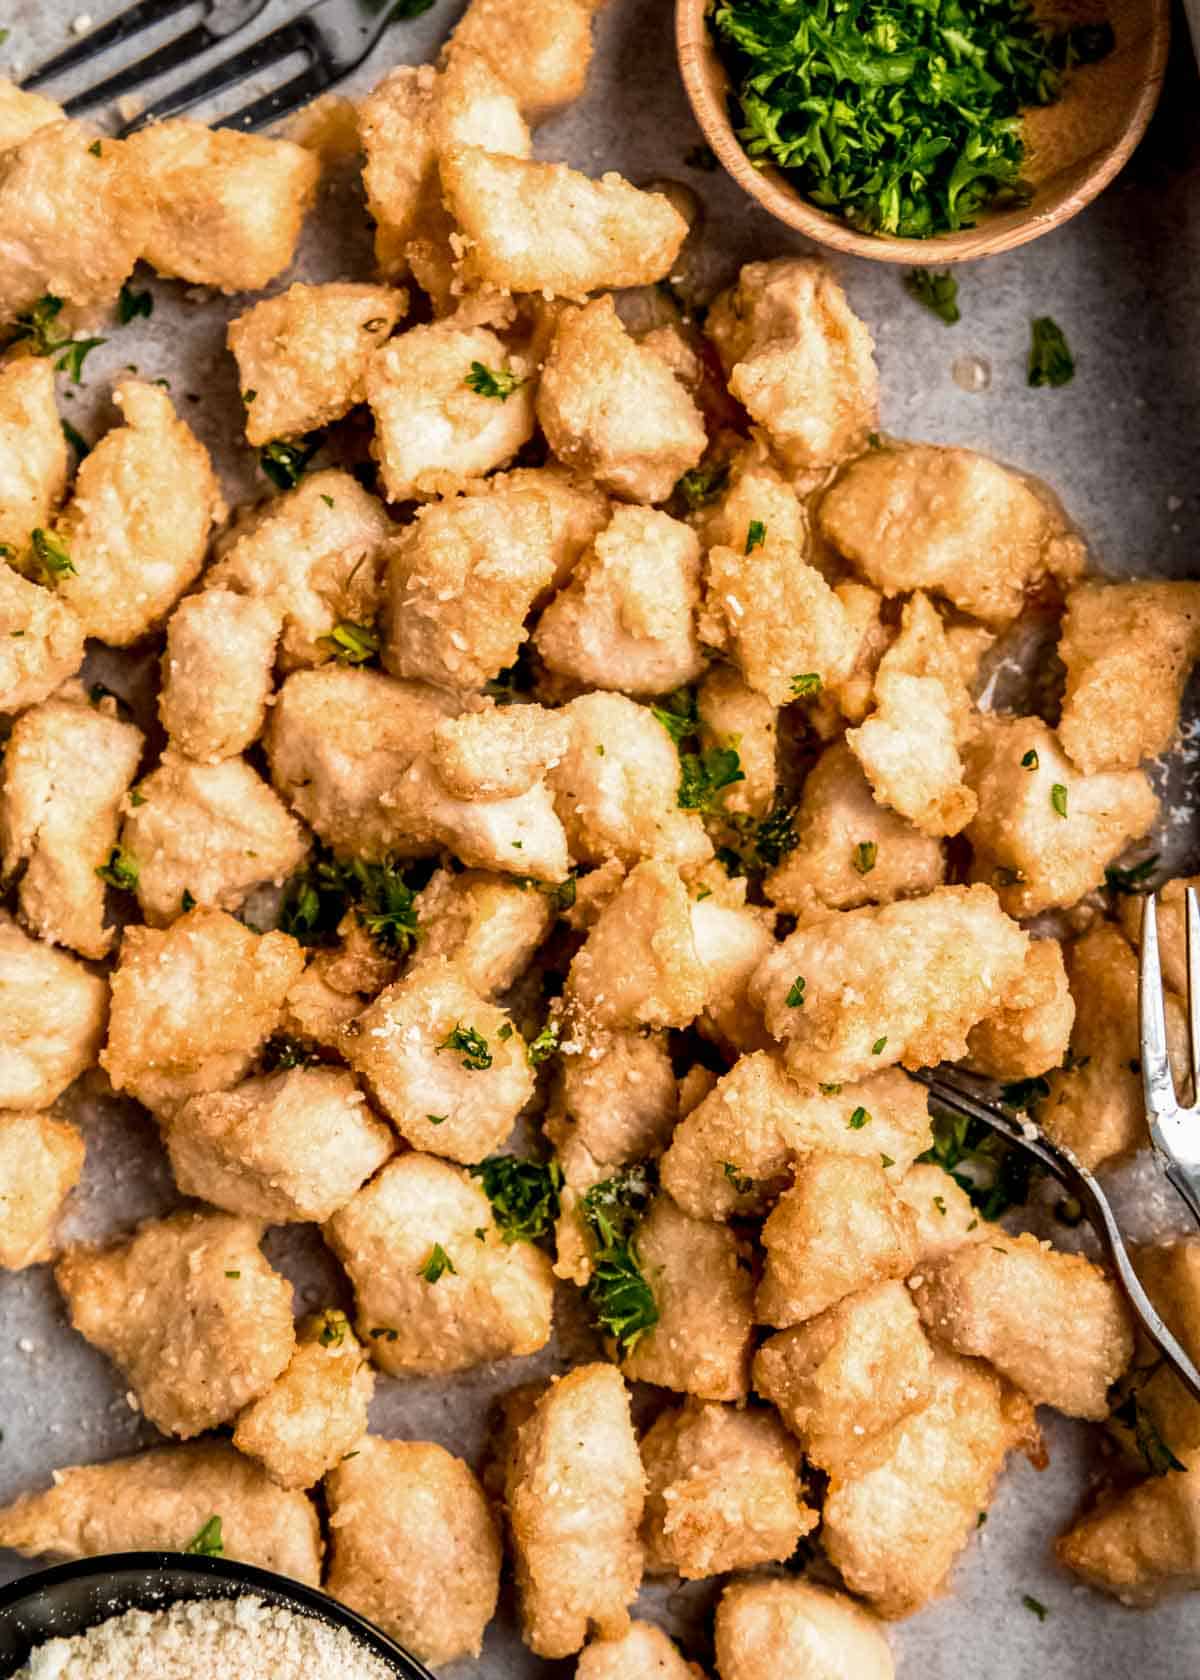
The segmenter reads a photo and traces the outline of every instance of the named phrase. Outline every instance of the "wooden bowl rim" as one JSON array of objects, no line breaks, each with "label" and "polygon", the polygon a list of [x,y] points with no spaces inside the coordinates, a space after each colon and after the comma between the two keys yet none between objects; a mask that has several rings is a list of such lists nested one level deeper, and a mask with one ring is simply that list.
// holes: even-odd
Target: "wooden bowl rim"
[{"label": "wooden bowl rim", "polygon": [[[711,0],[676,0],[676,45],[682,80],[698,124],[724,169],[740,187],[779,220],[836,251],[886,263],[925,266],[966,261],[1015,249],[1061,226],[1096,198],[1127,162],[1146,131],[1157,104],[1165,77],[1170,38],[1170,0],[1145,0],[1149,16],[1146,33],[1147,69],[1123,130],[1096,158],[1084,181],[1039,209],[1034,205],[1025,212],[1008,213],[959,232],[941,234],[925,240],[864,234],[805,200],[774,166],[756,167],[738,141],[714,81],[726,79],[705,20]],[[719,69],[718,79],[710,74],[715,63]]]}]

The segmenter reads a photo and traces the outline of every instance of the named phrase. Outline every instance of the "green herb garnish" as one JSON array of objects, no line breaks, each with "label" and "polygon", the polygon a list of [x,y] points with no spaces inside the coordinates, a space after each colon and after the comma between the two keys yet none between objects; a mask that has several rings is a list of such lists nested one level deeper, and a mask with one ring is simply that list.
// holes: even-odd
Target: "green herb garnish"
[{"label": "green herb garnish", "polygon": [[1063,332],[1050,317],[1041,317],[1033,320],[1031,328],[1031,343],[1028,360],[1027,381],[1030,387],[1060,387],[1069,383],[1074,376],[1075,364]]},{"label": "green herb garnish", "polygon": [[871,1113],[861,1106],[857,1106],[850,1115],[848,1122],[850,1129],[859,1130],[866,1126],[872,1119]]},{"label": "green herb garnish", "polygon": [[186,1554],[205,1556],[223,1556],[222,1518],[218,1515],[211,1515],[183,1549]]},{"label": "green herb garnish", "polygon": [[559,1022],[555,1019],[549,1019],[534,1039],[527,1044],[526,1051],[527,1060],[530,1066],[539,1066],[556,1053],[559,1047],[560,1033]]},{"label": "green herb garnish", "polygon": [[958,293],[958,282],[950,272],[935,273],[925,268],[918,268],[908,272],[904,277],[905,288],[912,297],[937,316],[947,325],[957,324],[961,317],[957,301]]},{"label": "green herb garnish", "polygon": [[1022,767],[1028,770],[1034,771],[1038,769],[1040,761],[1036,749],[1030,748],[1022,757],[1020,762]]},{"label": "green herb garnish", "polygon": [[[448,1272],[453,1275],[457,1275],[455,1266],[443,1247],[438,1243],[434,1243],[429,1255],[423,1264],[418,1268],[417,1273],[428,1284],[436,1284],[444,1274]],[[391,1339],[395,1339],[394,1331]]]},{"label": "green herb garnish", "polygon": [[389,856],[376,863],[360,858],[344,860],[322,853],[287,882],[279,917],[279,928],[306,945],[322,943],[332,935],[348,909],[353,907],[357,918],[379,948],[389,955],[407,955],[419,935],[414,889],[407,883],[400,864]]},{"label": "green herb garnish", "polygon": [[790,679],[793,698],[813,698],[820,694],[822,687],[822,679],[818,673],[805,673],[799,675],[795,675]]},{"label": "green herb garnish", "polygon": [[751,1193],[754,1187],[753,1177],[743,1174],[733,1162],[725,1161],[722,1165],[725,1176],[730,1182],[738,1195],[745,1195]]},{"label": "green herb garnish", "polygon": [[642,1270],[635,1235],[652,1193],[652,1185],[645,1167],[633,1166],[591,1188],[581,1200],[581,1214],[593,1240],[592,1273],[585,1294],[598,1328],[615,1339],[620,1358],[632,1352],[639,1338],[658,1323],[659,1315],[653,1292]]},{"label": "green herb garnish", "polygon": [[764,523],[758,520],[751,520],[749,524],[744,552],[747,557],[757,548],[761,547],[765,544],[766,534],[766,527]]},{"label": "green herb garnish", "polygon": [[[995,1221],[1011,1208],[1027,1201],[1034,1164],[1020,1150],[979,1122],[935,1108],[931,1117],[933,1145],[916,1158],[919,1162],[940,1165],[967,1194],[975,1208],[987,1221]],[[1002,1097],[1012,1107],[1010,1087],[1004,1087]],[[1042,1091],[1049,1090],[1044,1079],[1038,1081]]]},{"label": "green herb garnish", "polygon": [[786,1004],[790,1007],[802,1007],[805,1001],[806,979],[798,975],[789,988],[786,998]]},{"label": "green herb garnish", "polygon": [[864,876],[872,871],[876,865],[878,847],[876,841],[858,842],[854,849],[853,858],[854,869],[860,874]]},{"label": "green herb garnish", "polygon": [[60,423],[63,435],[69,445],[75,452],[78,461],[85,459],[90,452],[91,448],[80,432],[66,419],[62,419]]},{"label": "green herb garnish", "polygon": [[1023,1607],[1037,1616],[1040,1622],[1044,1622],[1049,1612],[1044,1604],[1031,1595],[1025,1594],[1022,1598]]},{"label": "green herb garnish", "polygon": [[117,308],[118,320],[121,325],[127,325],[139,316],[148,318],[153,314],[154,300],[149,290],[138,292],[126,281],[119,294]]},{"label": "green herb garnish", "polygon": [[1068,814],[1068,790],[1064,784],[1054,783],[1051,788],[1051,803],[1053,808],[1058,815],[1065,819]]},{"label": "green herb garnish", "polygon": [[1105,869],[1106,887],[1115,894],[1126,896],[1139,896],[1147,894],[1153,890],[1150,879],[1159,861],[1157,852],[1135,865],[1124,868],[1112,865]]},{"label": "green herb garnish", "polygon": [[459,1022],[436,1048],[437,1052],[450,1051],[462,1054],[461,1066],[468,1071],[484,1071],[494,1064],[486,1039],[474,1027],[464,1027]]},{"label": "green herb garnish", "polygon": [[473,361],[464,382],[472,391],[484,397],[505,401],[527,381],[506,370],[492,370],[481,362]]},{"label": "green herb garnish", "polygon": [[880,1055],[887,1044],[888,1040],[887,1035],[883,1035],[872,1044],[871,1051],[872,1055]]},{"label": "green herb garnish", "polygon": [[696,468],[684,474],[675,484],[673,495],[680,500],[688,511],[697,511],[715,501],[726,486],[730,471],[728,464],[717,466]]},{"label": "green herb garnish", "polygon": [[52,583],[62,576],[77,575],[75,567],[68,552],[59,541],[41,528],[35,528],[30,535],[34,555],[48,581]]},{"label": "green herb garnish", "polygon": [[348,620],[338,620],[329,633],[317,639],[317,645],[332,653],[334,660],[341,664],[349,666],[362,666],[379,654],[380,638],[373,627]]},{"label": "green herb garnish", "polygon": [[676,745],[698,731],[698,717],[696,699],[693,691],[687,688],[681,688],[669,695],[663,705],[651,707],[653,715],[667,731]]},{"label": "green herb garnish", "polygon": [[118,890],[132,892],[136,890],[139,878],[139,868],[137,860],[119,846],[114,846],[111,850],[107,861],[104,865],[96,867],[94,872],[102,881]]},{"label": "green herb garnish", "polygon": [[740,756],[735,748],[716,746],[697,753],[680,754],[681,776],[677,797],[679,808],[711,813],[720,805],[719,796],[723,789],[746,779],[740,765]]},{"label": "green herb garnish", "polygon": [[260,1055],[260,1065],[263,1072],[268,1073],[320,1065],[321,1058],[318,1053],[296,1037],[284,1034],[276,1034],[267,1040]]},{"label": "green herb garnish", "polygon": [[319,1344],[326,1347],[343,1345],[350,1324],[345,1313],[337,1309],[326,1309],[321,1315],[321,1327],[316,1338]]},{"label": "green herb garnish", "polygon": [[1133,1433],[1135,1444],[1150,1474],[1161,1478],[1172,1470],[1186,1473],[1187,1467],[1176,1455],[1163,1438],[1153,1418],[1139,1402],[1137,1390],[1158,1368],[1157,1362],[1132,1386],[1123,1401],[1113,1409],[1111,1416],[1113,1420],[1125,1426]]},{"label": "green herb garnish", "polygon": [[497,1155],[469,1168],[470,1175],[481,1180],[483,1189],[491,1204],[493,1219],[505,1244],[521,1241],[533,1243],[545,1238],[552,1230],[560,1212],[561,1170],[556,1160],[545,1163],[512,1155]]},{"label": "green herb garnish", "polygon": [[320,445],[321,440],[311,438],[295,444],[275,440],[262,447],[259,453],[259,461],[263,472],[280,491],[293,490],[299,483]]}]

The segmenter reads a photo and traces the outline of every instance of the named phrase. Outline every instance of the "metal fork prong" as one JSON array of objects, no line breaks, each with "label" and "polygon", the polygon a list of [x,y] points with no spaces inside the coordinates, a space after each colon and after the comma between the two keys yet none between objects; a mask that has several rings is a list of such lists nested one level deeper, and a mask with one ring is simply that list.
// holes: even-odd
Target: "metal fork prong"
[{"label": "metal fork prong", "polygon": [[110,47],[146,30],[195,4],[195,0],[139,0],[139,2],[79,39],[31,72],[20,84],[25,89],[36,88],[54,76],[90,60]]},{"label": "metal fork prong", "polygon": [[1200,896],[1194,887],[1188,886],[1185,890],[1185,915],[1188,995],[1187,1000],[1189,1032],[1191,1087],[1190,1099],[1193,1107],[1200,1107]]},{"label": "metal fork prong", "polygon": [[267,69],[296,53],[303,53],[312,61],[315,57],[312,33],[305,18],[301,16],[269,33],[247,47],[223,60],[192,80],[166,94],[146,107],[138,117],[119,131],[122,138],[154,121],[172,117],[196,105],[209,96],[234,86],[260,71]]},{"label": "metal fork prong", "polygon": [[1139,973],[1140,1059],[1145,1106],[1153,1119],[1167,1119],[1176,1113],[1178,1105],[1169,1057],[1164,991],[1159,948],[1156,899],[1149,894],[1144,901],[1141,931]]},{"label": "metal fork prong", "polygon": [[216,44],[217,40],[202,23],[180,34],[153,51],[93,86],[63,101],[63,109],[70,115],[95,104],[112,100],[129,90],[195,58],[199,53]]},{"label": "metal fork prong", "polygon": [[234,129],[251,130],[267,125],[284,114],[314,99],[327,90],[336,78],[324,64],[316,62],[301,74],[284,83],[280,87],[229,116],[220,119],[220,126]]}]

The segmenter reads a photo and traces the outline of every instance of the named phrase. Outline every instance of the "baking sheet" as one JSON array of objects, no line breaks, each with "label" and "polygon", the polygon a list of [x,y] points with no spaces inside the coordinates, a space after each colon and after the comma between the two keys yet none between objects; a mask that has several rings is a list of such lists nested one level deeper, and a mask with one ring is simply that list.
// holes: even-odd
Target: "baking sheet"
[{"label": "baking sheet", "polygon": [[[1068,226],[1017,252],[958,270],[963,321],[951,330],[908,299],[893,268],[845,258],[837,270],[878,341],[885,429],[904,436],[976,446],[1049,479],[1089,538],[1098,564],[1115,573],[1197,576],[1200,514],[1200,84],[1181,15],[1165,99],[1147,141],[1108,194]],[[1137,1614],[1090,1592],[1053,1567],[1048,1552],[1098,1466],[1096,1434],[1045,1413],[1051,1465],[1040,1474],[1018,1459],[1005,1475],[987,1524],[958,1565],[952,1596],[891,1632],[902,1676],[934,1680],[1009,1680],[1013,1674],[1071,1680],[1190,1680],[1200,1673],[1200,1595]],[[693,273],[702,294],[729,278],[740,261],[806,247],[742,198],[725,176],[688,169],[684,156],[699,140],[675,72],[670,0],[611,0],[598,25],[598,49],[586,98],[538,131],[537,151],[593,173],[615,167],[637,182],[672,176],[699,192],[707,211]],[[152,1440],[107,1361],[67,1329],[48,1268],[0,1278],[0,1501],[45,1482],[52,1468],[122,1454]],[[251,453],[228,443],[239,410],[233,363],[222,351],[224,324],[242,305],[154,279],[155,315],[115,333],[87,362],[84,387],[59,386],[68,418],[89,438],[112,420],[106,392],[129,363],[147,377],[166,377],[183,414],[214,451],[231,499],[256,486]],[[87,1169],[64,1232],[98,1238],[168,1209],[176,1198],[150,1120],[90,1079],[73,1108],[87,1130]],[[586,1337],[567,1297],[556,1344],[539,1356],[472,1372],[454,1382],[380,1380],[371,1425],[381,1433],[437,1441],[479,1463],[491,1397],[581,1356]],[[353,189],[335,183],[310,224],[297,273],[301,278],[369,278],[370,238]],[[80,5],[9,0],[0,67],[18,76],[70,36]],[[345,1283],[310,1229],[288,1228],[267,1236],[270,1258],[296,1282],[298,1312],[335,1299]],[[447,1665],[446,1676],[515,1680],[571,1675],[574,1665],[538,1662],[518,1644],[507,1604],[489,1634],[483,1662]],[[440,0],[427,16],[395,27],[351,86],[366,86],[394,62],[427,58],[463,8],[460,0]],[[1045,313],[1062,324],[1078,362],[1075,382],[1063,390],[1028,390],[1023,369],[1031,317]],[[1119,1175],[1130,1227],[1139,1237],[1180,1227],[1178,1208],[1144,1159]],[[687,1633],[689,1652],[707,1661],[704,1626],[713,1588],[647,1588],[637,1612]],[[1180,864],[1195,850],[1196,826],[1189,790],[1200,741],[1193,735],[1171,767],[1167,843]],[[963,389],[953,369],[964,360],[986,366],[986,388]],[[0,1581],[34,1567],[0,1552]],[[259,27],[282,21],[295,6],[274,0]],[[1048,1607],[1044,1623],[1021,1605],[1028,1593]],[[124,691],[134,673],[108,670],[110,685]],[[249,83],[227,110],[260,90]]]}]

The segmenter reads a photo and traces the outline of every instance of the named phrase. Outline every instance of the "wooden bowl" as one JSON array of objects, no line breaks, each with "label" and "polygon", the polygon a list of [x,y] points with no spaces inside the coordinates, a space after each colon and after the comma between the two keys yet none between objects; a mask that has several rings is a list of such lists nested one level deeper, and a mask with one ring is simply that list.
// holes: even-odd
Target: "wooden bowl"
[{"label": "wooden bowl", "polygon": [[984,214],[975,227],[922,240],[865,234],[807,201],[776,167],[754,164],[738,142],[728,112],[728,79],[707,25],[708,0],[676,0],[676,33],[679,62],[686,91],[705,137],[728,174],[772,215],[812,239],[838,251],[884,262],[924,266],[955,263],[1010,250],[1057,228],[1080,211],[1107,186],[1128,159],[1147,128],[1162,88],[1169,44],[1170,0],[1108,0],[1100,12],[1089,0],[1054,10],[1055,21],[1110,21],[1117,44],[1105,60],[1073,70],[1059,102],[1026,113],[1024,128],[1027,151],[1025,176],[1035,188],[1032,204]]}]

